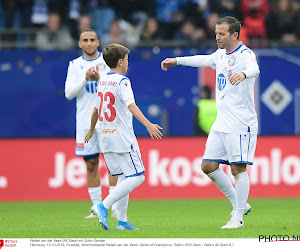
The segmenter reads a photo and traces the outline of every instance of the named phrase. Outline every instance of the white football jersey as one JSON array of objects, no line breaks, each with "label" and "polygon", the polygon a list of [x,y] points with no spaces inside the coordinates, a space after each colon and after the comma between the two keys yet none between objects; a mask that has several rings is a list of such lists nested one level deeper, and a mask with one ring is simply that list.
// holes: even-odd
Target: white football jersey
[{"label": "white football jersey", "polygon": [[237,85],[231,85],[228,78],[233,74],[239,72],[253,72],[252,68],[254,68],[255,76],[259,75],[259,69],[256,61],[256,57],[252,50],[248,48],[241,42],[240,45],[233,51],[227,54],[225,49],[219,49],[211,55],[199,55],[188,57],[177,57],[177,64],[181,65],[199,67],[210,67],[216,70],[216,97],[217,117],[211,129],[220,132],[238,134],[245,134],[249,132],[252,134],[258,134],[258,123],[254,100],[254,89],[255,77],[247,78]]},{"label": "white football jersey", "polygon": [[132,150],[130,149],[139,150],[138,142],[134,134],[133,125],[133,116],[127,107],[131,104],[135,102],[130,80],[128,78],[114,72],[110,72],[101,78],[98,87],[98,97],[95,106],[98,110],[98,123],[100,123],[100,148],[102,153],[112,152],[119,153],[129,152]]},{"label": "white football jersey", "polygon": [[233,51],[227,54],[225,49],[219,49],[211,55],[212,59],[210,66],[216,70],[216,94],[217,118],[211,129],[221,132],[228,133],[246,134],[248,131],[252,134],[258,134],[258,127],[257,114],[255,109],[254,96],[254,89],[255,77],[243,80],[239,85],[231,85],[228,78],[235,73],[245,71],[245,63],[256,61],[256,57],[252,50],[248,48],[242,43]]},{"label": "white football jersey", "polygon": [[[109,73],[110,69],[106,64],[103,58],[101,53],[99,51],[99,55],[95,59],[89,60],[82,56],[70,61],[68,69],[67,78],[65,84],[65,91],[73,91],[79,84],[83,83],[82,87],[74,94],[77,98],[76,105],[77,109],[76,116],[76,131],[84,130],[88,130],[90,128],[91,118],[94,107],[95,102],[97,98],[97,91],[98,83],[92,80],[86,81],[85,79],[86,71],[93,66],[95,70],[97,65],[98,65],[100,76],[100,80],[108,71]],[[95,126],[99,128],[99,123]]]}]

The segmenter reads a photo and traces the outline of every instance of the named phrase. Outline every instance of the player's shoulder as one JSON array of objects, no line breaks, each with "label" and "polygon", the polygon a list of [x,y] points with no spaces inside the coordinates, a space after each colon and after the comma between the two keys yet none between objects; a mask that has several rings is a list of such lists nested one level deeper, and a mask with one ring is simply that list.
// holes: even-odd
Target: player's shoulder
[{"label": "player's shoulder", "polygon": [[209,55],[213,55],[211,56],[219,55],[224,55],[222,54],[226,53],[225,49],[221,49],[219,48],[217,49]]},{"label": "player's shoulder", "polygon": [[246,45],[242,44],[241,48],[240,48],[238,53],[240,53],[242,57],[255,56],[254,51],[253,53],[252,49],[248,48]]},{"label": "player's shoulder", "polygon": [[74,59],[69,62],[70,65],[76,65],[81,62],[82,58],[82,56],[80,56]]},{"label": "player's shoulder", "polygon": [[85,55],[82,55],[70,61],[70,63],[76,64],[80,63],[80,64],[84,63],[95,62],[103,62],[105,63],[103,58],[102,53],[99,52],[97,56],[98,57],[96,57],[92,59],[88,59],[83,56]]},{"label": "player's shoulder", "polygon": [[107,77],[111,79],[119,85],[123,83],[127,83],[130,82],[129,78],[120,74],[119,74],[115,72],[107,72],[105,75],[105,77]]},{"label": "player's shoulder", "polygon": [[122,84],[126,86],[131,83],[130,82],[130,81],[128,77],[122,75],[118,75],[120,76],[119,79],[119,85],[123,85]]}]

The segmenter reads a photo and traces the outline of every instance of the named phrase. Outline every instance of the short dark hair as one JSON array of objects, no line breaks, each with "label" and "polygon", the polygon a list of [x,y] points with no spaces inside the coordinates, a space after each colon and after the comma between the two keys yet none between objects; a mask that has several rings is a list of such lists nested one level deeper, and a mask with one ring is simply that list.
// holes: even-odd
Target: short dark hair
[{"label": "short dark hair", "polygon": [[93,32],[97,35],[96,36],[98,40],[98,36],[95,30],[88,28],[89,29],[85,29],[80,32],[79,39],[80,39],[82,34],[86,32]]},{"label": "short dark hair", "polygon": [[125,55],[130,53],[130,50],[124,46],[119,44],[113,43],[111,44],[109,44],[102,52],[103,58],[107,65],[111,68],[116,68],[119,59],[124,59]]},{"label": "short dark hair", "polygon": [[229,25],[229,30],[228,30],[231,36],[234,32],[235,32],[239,33],[237,38],[239,39],[241,27],[241,22],[237,19],[234,17],[230,16],[226,16],[224,17],[219,19],[216,23],[217,25],[224,24],[224,23]]}]

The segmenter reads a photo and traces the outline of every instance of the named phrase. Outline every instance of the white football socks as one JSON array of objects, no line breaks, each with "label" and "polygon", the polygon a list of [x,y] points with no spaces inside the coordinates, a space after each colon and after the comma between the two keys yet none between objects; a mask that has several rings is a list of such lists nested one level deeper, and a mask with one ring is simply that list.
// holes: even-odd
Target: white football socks
[{"label": "white football socks", "polygon": [[88,190],[91,200],[93,204],[93,205],[98,204],[102,202],[102,195],[101,188],[100,186],[98,187],[89,187]]},{"label": "white football socks", "polygon": [[234,213],[233,218],[238,219],[241,221],[243,221],[244,211],[248,198],[250,188],[250,184],[249,177],[247,171],[245,171],[234,176],[235,180],[235,188],[236,204],[236,208]]},{"label": "white football socks", "polygon": [[232,205],[233,209],[236,207],[236,203],[235,190],[228,176],[224,173],[222,169],[218,168],[217,170],[206,175],[214,182],[214,183],[219,189],[222,193],[224,193],[227,198],[228,198]]},{"label": "white football socks", "polygon": [[117,210],[118,220],[120,221],[127,222],[127,211],[129,199],[129,194],[127,195],[115,203],[113,204],[116,204]]},{"label": "white football socks", "polygon": [[[105,208],[109,209],[112,205],[113,204],[121,199],[127,195],[133,190],[139,186],[145,179],[145,176],[143,175],[136,176],[130,177],[124,179],[124,177],[123,175],[119,176],[118,177],[118,183],[114,190],[104,199],[103,204]],[[119,178],[120,178],[120,182],[119,183]],[[125,180],[121,181],[123,179]]]},{"label": "white football socks", "polygon": [[[127,222],[127,211],[129,198],[129,194],[127,195],[118,201],[113,204],[112,207],[115,206],[117,210],[118,220],[120,221]],[[127,178],[123,175],[122,175],[118,177],[118,180],[117,185],[119,184]]]},{"label": "white football socks", "polygon": [[[116,186],[109,186],[109,193],[110,193],[114,190]],[[116,203],[113,204],[111,209],[114,210],[118,209],[116,207]]]}]

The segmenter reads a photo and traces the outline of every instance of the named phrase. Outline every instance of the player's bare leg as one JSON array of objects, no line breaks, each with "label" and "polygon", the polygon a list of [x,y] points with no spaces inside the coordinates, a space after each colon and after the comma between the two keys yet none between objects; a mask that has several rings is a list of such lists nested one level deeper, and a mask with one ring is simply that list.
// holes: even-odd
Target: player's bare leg
[{"label": "player's bare leg", "polygon": [[212,173],[213,172],[219,168],[219,164],[220,164],[219,162],[207,161],[203,161],[202,164],[201,169],[202,167],[202,171],[206,174]]},{"label": "player's bare leg", "polygon": [[[114,189],[117,184],[118,178],[117,176],[112,176],[110,172],[108,173],[109,183],[109,193],[111,193]],[[116,219],[118,218],[117,213],[117,205],[115,202],[112,206],[111,210],[112,214],[111,212],[111,218],[115,218]]]},{"label": "player's bare leg", "polygon": [[[99,187],[100,185],[100,178],[98,169],[99,163],[99,159],[97,156],[96,158],[90,159],[86,161],[87,173],[87,183],[89,188],[92,187]],[[102,200],[101,198],[101,200],[100,203]]]},{"label": "player's bare leg", "polygon": [[[88,191],[93,204],[93,206],[91,210],[91,214],[89,216],[85,217],[86,219],[91,218],[97,218],[96,214],[93,211],[93,207],[102,202],[102,195],[100,183],[100,179],[98,167],[99,165],[99,157],[94,157],[96,158],[86,160],[87,173],[87,177]],[[97,209],[94,210],[97,211]]]}]

